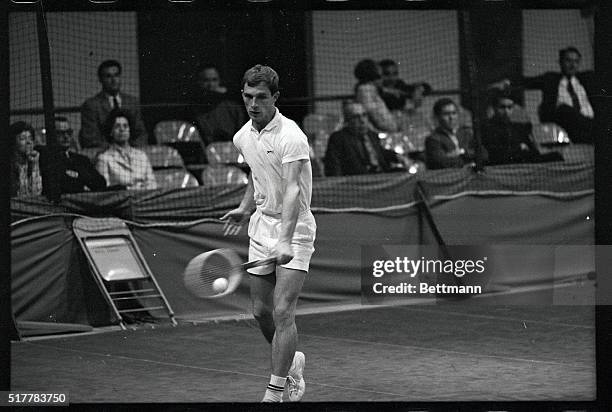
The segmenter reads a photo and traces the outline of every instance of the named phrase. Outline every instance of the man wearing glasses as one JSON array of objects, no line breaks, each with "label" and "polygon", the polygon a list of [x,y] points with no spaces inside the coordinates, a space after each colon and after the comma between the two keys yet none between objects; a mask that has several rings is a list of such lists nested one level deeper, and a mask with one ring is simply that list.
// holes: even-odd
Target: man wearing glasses
[{"label": "man wearing glasses", "polygon": [[73,144],[73,131],[66,117],[56,116],[55,121],[56,138],[55,144],[41,148],[41,171],[43,182],[43,192],[51,201],[59,201],[62,193],[78,193],[88,191],[100,191],[106,189],[106,181],[97,171],[87,157],[71,151]]}]

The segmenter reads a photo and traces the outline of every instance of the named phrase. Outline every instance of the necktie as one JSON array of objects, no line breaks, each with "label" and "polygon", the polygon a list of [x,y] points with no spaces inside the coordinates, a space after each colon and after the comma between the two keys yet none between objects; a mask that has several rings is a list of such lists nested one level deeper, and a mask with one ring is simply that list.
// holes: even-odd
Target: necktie
[{"label": "necktie", "polygon": [[571,78],[567,78],[567,90],[571,98],[572,102],[572,106],[578,111],[581,109],[579,100],[571,81]]},{"label": "necktie", "polygon": [[116,96],[113,96],[112,100],[113,106],[112,108],[114,109],[118,109],[119,107],[119,103]]}]

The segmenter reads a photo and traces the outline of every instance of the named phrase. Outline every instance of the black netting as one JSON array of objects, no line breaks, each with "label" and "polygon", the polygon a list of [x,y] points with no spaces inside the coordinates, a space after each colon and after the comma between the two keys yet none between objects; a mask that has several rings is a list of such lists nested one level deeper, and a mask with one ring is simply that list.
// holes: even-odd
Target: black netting
[{"label": "black netting", "polygon": [[[323,211],[399,212],[414,205],[414,182],[423,180],[434,196],[446,197],[464,194],[512,194],[531,193],[559,196],[578,195],[592,190],[593,157],[592,146],[564,145],[563,131],[540,121],[537,108],[541,100],[541,91],[526,91],[524,107],[515,108],[534,124],[534,138],[541,153],[560,152],[562,158],[542,158],[540,162],[485,167],[484,173],[475,173],[470,167],[427,171],[426,138],[437,124],[431,110],[436,101],[446,96],[457,102],[461,126],[468,128],[486,123],[486,100],[482,100],[488,79],[481,71],[480,39],[473,38],[478,22],[461,19],[466,10],[439,10],[315,10],[291,11],[291,19],[305,24],[284,25],[282,30],[295,32],[296,50],[265,52],[287,33],[275,28],[274,19],[290,18],[281,13],[232,10],[228,21],[235,22],[237,18],[259,19],[267,32],[251,44],[244,44],[246,28],[232,33],[221,24],[223,11],[213,13],[218,33],[202,26],[183,27],[181,21],[195,21],[177,13],[164,15],[164,11],[49,11],[43,16],[49,44],[38,44],[36,12],[10,12],[9,17],[10,74],[10,121],[25,120],[37,129],[38,143],[44,143],[43,87],[40,58],[42,47],[49,49],[53,97],[51,111],[68,119],[75,141],[81,129],[80,105],[101,90],[96,71],[102,60],[115,59],[122,63],[121,92],[142,100],[139,108],[149,139],[141,149],[150,161],[157,190],[122,190],[128,185],[113,180],[110,192],[63,194],[59,203],[49,204],[43,196],[12,200],[14,219],[47,213],[72,213],[119,217],[143,222],[199,219],[218,216],[239,202],[249,169],[239,158],[219,157],[224,145],[213,146],[185,116],[173,116],[178,107],[190,105],[182,89],[161,98],[141,87],[155,83],[151,68],[141,64],[151,52],[172,55],[169,48],[181,48],[185,60],[157,63],[180,76],[182,83],[194,80],[192,66],[201,49],[223,44],[223,64],[233,96],[239,96],[239,76],[259,58],[287,75],[280,81],[292,95],[281,95],[278,105],[282,113],[310,112],[305,116],[293,115],[310,139],[314,174],[313,207]],[[330,135],[343,127],[342,101],[355,98],[355,65],[363,59],[396,61],[400,76],[412,89],[404,96],[408,105],[394,112],[388,108],[397,125],[397,130],[376,129],[381,144],[393,161],[388,173],[345,177],[325,177],[325,157]],[[524,76],[559,70],[557,50],[572,45],[582,52],[582,70],[593,69],[594,21],[592,14],[570,10],[523,10],[517,21],[508,21],[508,25],[516,25],[521,43],[516,56],[490,56],[489,64],[506,59],[520,59]],[[165,15],[169,26],[159,30],[185,32],[183,44],[165,44],[162,35],[157,43],[138,35],[151,32],[147,22],[157,22]],[[95,165],[102,148],[79,149]],[[418,83],[425,83],[423,101],[415,103],[414,95]],[[205,11],[194,11],[203,22],[208,18]],[[473,65],[466,75],[462,62]],[[210,54],[203,60],[220,61]],[[197,33],[208,36],[198,43]],[[302,88],[295,85],[307,78]],[[232,40],[241,39],[240,44],[231,44]]]}]

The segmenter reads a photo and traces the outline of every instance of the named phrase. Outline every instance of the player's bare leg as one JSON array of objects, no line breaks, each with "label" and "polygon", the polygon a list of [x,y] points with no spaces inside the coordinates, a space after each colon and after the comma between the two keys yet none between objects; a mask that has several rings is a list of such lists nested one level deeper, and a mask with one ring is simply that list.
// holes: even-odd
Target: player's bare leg
[{"label": "player's bare leg", "polygon": [[[283,391],[288,373],[294,359],[297,342],[297,330],[295,324],[295,310],[300,291],[307,272],[283,268],[278,266],[276,275],[251,276],[251,296],[253,308],[253,313],[265,338],[271,345],[271,359],[272,375],[263,401],[281,401]],[[295,387],[301,382],[301,390],[300,399],[305,386],[301,374],[304,364],[304,355],[299,352],[297,367],[294,367],[293,374],[300,373],[297,382],[293,381]],[[298,400],[291,393],[298,393],[297,389],[289,393],[291,400]]]},{"label": "player's bare leg", "polygon": [[266,275],[250,275],[250,289],[253,314],[258,323],[260,329],[266,340],[271,344],[275,333],[275,329],[273,316],[274,302],[274,292],[276,281],[274,273]]},{"label": "player's bare leg", "polygon": [[277,270],[277,277],[274,295],[274,315],[275,333],[272,345],[272,374],[278,376],[287,376],[289,401],[297,401],[301,399],[305,390],[305,383],[302,376],[305,360],[304,354],[296,351],[298,336],[295,320],[295,312],[298,299],[306,275],[305,271],[284,268],[279,266]]},{"label": "player's bare leg", "polygon": [[307,272],[298,270],[285,268],[278,266],[277,273],[276,286],[274,290],[274,316],[275,334],[272,343],[272,373],[277,375],[284,374],[285,376],[291,365],[297,344],[298,337],[297,330],[295,323],[295,311],[298,298]]}]

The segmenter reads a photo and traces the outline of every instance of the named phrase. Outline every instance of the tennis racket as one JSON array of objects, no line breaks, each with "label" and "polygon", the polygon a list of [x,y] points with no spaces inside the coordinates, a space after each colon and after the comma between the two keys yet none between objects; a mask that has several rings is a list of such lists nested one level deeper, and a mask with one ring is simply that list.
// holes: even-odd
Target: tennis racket
[{"label": "tennis racket", "polygon": [[233,250],[224,248],[225,249],[217,249],[202,253],[196,256],[190,260],[185,269],[183,275],[183,281],[186,288],[194,295],[200,298],[219,298],[230,294],[234,292],[240,283],[245,270],[250,268],[267,265],[275,262],[277,258],[273,257],[244,263]]}]

